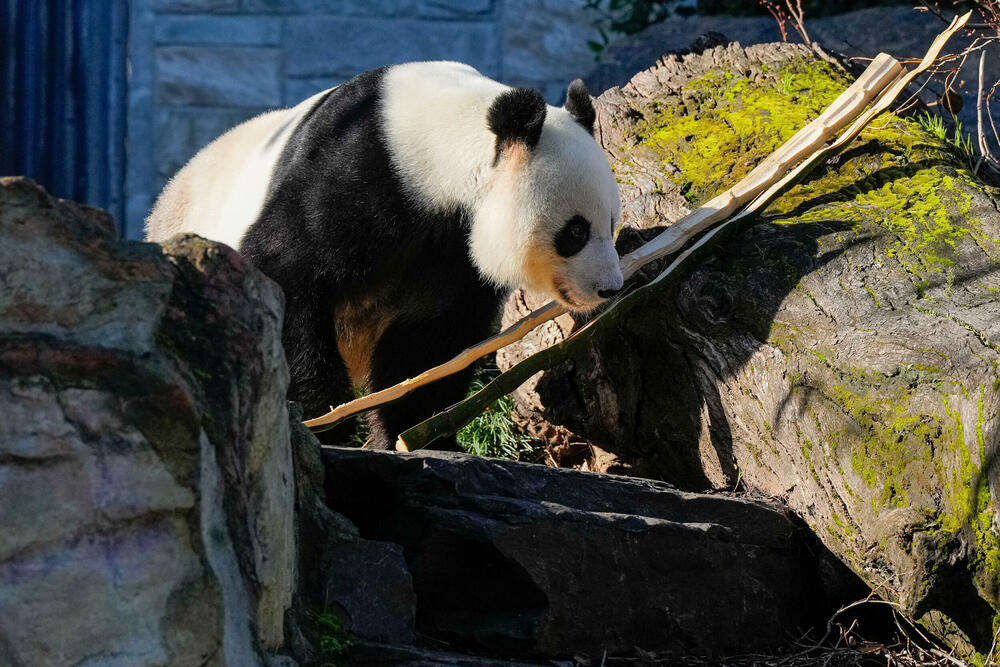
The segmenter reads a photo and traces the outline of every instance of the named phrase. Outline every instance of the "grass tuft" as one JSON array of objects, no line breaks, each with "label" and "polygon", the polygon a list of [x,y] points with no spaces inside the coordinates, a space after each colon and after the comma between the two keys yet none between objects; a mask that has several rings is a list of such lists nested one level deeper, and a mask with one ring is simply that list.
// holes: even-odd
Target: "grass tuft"
[{"label": "grass tuft", "polygon": [[[513,401],[510,396],[504,396],[492,404],[481,414],[457,433],[457,439],[460,446],[469,453],[481,456],[517,460],[523,455],[533,451],[530,439],[516,430],[512,419]],[[494,370],[479,373],[470,387],[469,395],[481,390],[499,371]]]},{"label": "grass tuft", "polygon": [[311,612],[310,617],[313,621],[315,635],[322,658],[321,667],[340,667],[346,664],[343,660],[347,651],[351,645],[350,634],[339,615],[331,611]]}]

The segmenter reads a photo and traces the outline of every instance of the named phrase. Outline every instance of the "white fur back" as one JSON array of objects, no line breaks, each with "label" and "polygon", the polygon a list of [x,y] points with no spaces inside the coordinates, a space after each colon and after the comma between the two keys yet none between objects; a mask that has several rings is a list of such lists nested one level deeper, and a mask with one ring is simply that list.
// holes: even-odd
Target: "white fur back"
[{"label": "white fur back", "polygon": [[327,91],[322,91],[292,108],[275,111],[258,116],[237,126],[202,149],[171,180],[162,192],[146,222],[146,238],[151,241],[162,241],[180,232],[192,232],[237,248],[244,233],[257,218],[262,208],[275,165],[293,132],[307,113]]},{"label": "white fur back", "polygon": [[470,66],[454,62],[440,61],[403,64],[390,68],[384,77],[382,108],[387,144],[394,166],[401,171],[402,180],[410,190],[409,194],[433,210],[468,203],[478,190],[494,157],[495,136],[487,128],[487,113],[493,100],[508,87],[485,77]]}]

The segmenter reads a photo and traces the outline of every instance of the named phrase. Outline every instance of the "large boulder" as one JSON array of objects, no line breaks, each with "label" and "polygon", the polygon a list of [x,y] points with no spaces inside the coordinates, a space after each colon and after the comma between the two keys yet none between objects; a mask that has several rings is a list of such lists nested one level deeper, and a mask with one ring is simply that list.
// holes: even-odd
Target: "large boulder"
[{"label": "large boulder", "polygon": [[327,493],[329,506],[355,522],[363,538],[400,544],[414,582],[417,632],[432,644],[505,656],[633,656],[635,648],[675,655],[723,655],[786,648],[790,636],[821,625],[840,604],[863,594],[864,586],[819,544],[803,524],[778,504],[728,496],[685,493],[663,483],[439,452],[407,454],[327,447],[323,453],[327,471]]},{"label": "large boulder", "polygon": [[179,237],[161,246],[118,240],[107,214],[53,198],[25,178],[0,178],[0,665],[262,665],[284,644],[284,619],[295,585],[294,497],[285,394],[288,377],[280,341],[283,297],[275,285],[228,248],[193,237]]},{"label": "large boulder", "polygon": [[323,648],[322,636],[324,631],[317,622],[317,615],[334,615],[346,634],[361,642],[371,642],[381,645],[406,646],[414,641],[416,599],[411,576],[400,545],[393,542],[363,539],[354,525],[345,517],[330,509],[326,503],[325,472],[319,440],[301,423],[302,411],[298,404],[290,404],[290,430],[296,485],[295,523],[297,530],[299,550],[299,566],[295,597],[287,618],[288,644],[293,654],[307,665],[335,661],[338,657]]},{"label": "large boulder", "polygon": [[[1000,463],[1000,223],[994,191],[972,177],[971,158],[913,120],[883,115],[842,154],[779,199],[752,225],[674,285],[665,284],[634,310],[622,313],[579,344],[565,364],[532,379],[514,396],[520,420],[533,433],[596,445],[619,456],[618,466],[693,489],[741,485],[782,499],[812,526],[821,539],[875,589],[973,660],[989,651],[1000,616],[1000,530],[996,521]],[[685,56],[666,56],[622,88],[608,90],[598,99],[599,136],[622,186],[626,226],[619,243],[627,250],[738,180],[833,100],[849,82],[842,70],[797,45],[704,44]],[[497,359],[506,368],[545,343],[561,340],[579,324],[566,315]],[[538,303],[521,294],[508,305],[508,322]]]}]

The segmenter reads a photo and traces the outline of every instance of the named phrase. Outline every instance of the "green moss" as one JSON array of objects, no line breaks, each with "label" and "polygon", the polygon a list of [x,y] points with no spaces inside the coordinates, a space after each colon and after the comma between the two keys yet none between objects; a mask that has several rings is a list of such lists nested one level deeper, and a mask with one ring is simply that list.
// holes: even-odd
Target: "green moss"
[{"label": "green moss", "polygon": [[843,375],[844,383],[833,386],[825,392],[860,428],[862,436],[851,444],[851,467],[862,479],[868,487],[878,491],[877,504],[873,497],[873,507],[906,507],[909,503],[908,492],[912,485],[926,482],[925,475],[934,474],[932,444],[937,437],[940,429],[931,416],[910,413],[908,407],[909,397],[905,389],[894,388],[880,377],[865,373],[859,369],[849,369]]},{"label": "green moss", "polygon": [[[957,411],[951,409],[945,397],[945,410],[954,421],[953,435],[950,444],[956,455],[957,464],[946,486],[950,509],[941,516],[941,526],[944,531],[955,534],[960,533],[967,524],[971,529],[977,547],[970,564],[971,569],[981,572],[980,583],[985,593],[1000,607],[1000,535],[995,524],[996,511],[985,474],[972,460],[971,452],[965,441],[961,418]],[[976,431],[976,444],[981,462],[985,460],[985,441],[983,433],[985,386],[980,385]]]},{"label": "green moss", "polygon": [[875,303],[876,307],[881,308],[881,304],[876,294],[870,286],[865,285],[865,290],[871,297]]},{"label": "green moss", "polygon": [[707,74],[686,86],[686,98],[682,104],[658,106],[656,115],[639,134],[641,142],[658,152],[681,171],[675,180],[680,186],[690,182],[688,194],[693,201],[702,202],[740,180],[764,157],[771,153],[795,132],[820,113],[848,84],[847,76],[831,65],[797,57],[778,68],[761,73],[759,80],[752,81],[745,75],[731,72]]},{"label": "green moss", "polygon": [[[775,221],[784,223],[836,221],[847,225],[858,236],[865,225],[881,228],[879,249],[886,259],[899,262],[913,276],[914,290],[921,299],[930,283],[925,276],[951,273],[959,260],[954,250],[958,239],[970,233],[985,250],[1000,252],[1000,240],[987,238],[971,212],[970,181],[965,157],[948,139],[935,136],[915,121],[884,115],[875,120],[835,164],[829,164],[779,198],[767,211]],[[660,105],[639,133],[641,142],[675,167],[672,177],[690,200],[701,203],[736,183],[763,159],[830,104],[849,84],[843,73],[828,64],[798,57],[776,69],[752,75],[712,73],[692,82],[681,103]],[[866,287],[878,307],[882,305],[874,292]],[[770,263],[783,261],[781,256],[767,258]]]},{"label": "green moss", "polygon": [[831,517],[834,522],[843,534],[849,537],[853,536],[853,530],[849,524],[844,522],[839,515],[835,512],[833,512]]}]

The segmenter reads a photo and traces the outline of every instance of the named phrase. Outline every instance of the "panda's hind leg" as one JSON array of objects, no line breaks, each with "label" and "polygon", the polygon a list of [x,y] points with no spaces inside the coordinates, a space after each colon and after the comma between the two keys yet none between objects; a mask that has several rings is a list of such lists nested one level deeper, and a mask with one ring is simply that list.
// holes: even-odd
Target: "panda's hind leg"
[{"label": "panda's hind leg", "polygon": [[[450,359],[462,350],[478,342],[489,335],[498,317],[498,299],[492,295],[471,307],[467,301],[464,307],[446,310],[429,319],[418,322],[396,322],[389,326],[376,345],[371,362],[371,389],[375,391],[391,386]],[[420,388],[402,400],[369,413],[371,432],[370,448],[393,449],[400,433],[465,397],[474,369],[470,368]],[[460,449],[454,436],[435,440],[429,448],[456,451]]]},{"label": "panda's hind leg", "polygon": [[[316,300],[300,296],[289,298],[286,304],[282,337],[291,376],[288,398],[302,403],[304,416],[309,419],[326,413],[333,406],[352,399],[351,385],[346,367],[338,351],[328,323]],[[352,419],[346,423],[317,434],[323,444],[349,444],[355,427]]]}]

